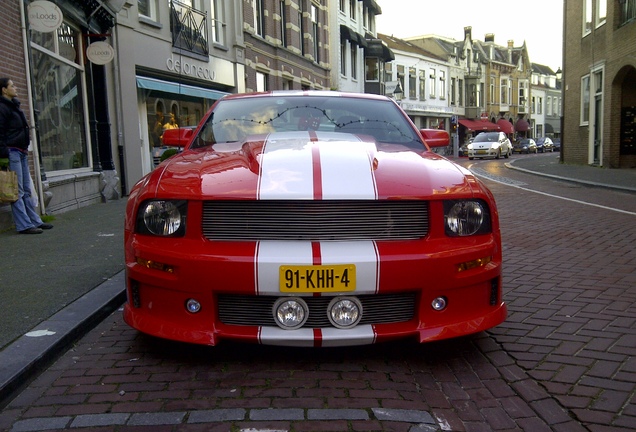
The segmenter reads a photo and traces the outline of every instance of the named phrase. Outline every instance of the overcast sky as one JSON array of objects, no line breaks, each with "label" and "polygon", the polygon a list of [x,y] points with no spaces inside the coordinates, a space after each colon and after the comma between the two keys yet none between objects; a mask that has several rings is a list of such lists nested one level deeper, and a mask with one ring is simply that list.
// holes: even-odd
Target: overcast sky
[{"label": "overcast sky", "polygon": [[515,47],[521,46],[525,40],[531,62],[549,66],[555,72],[562,64],[563,0],[536,0],[524,1],[514,0],[506,2],[489,0],[376,0],[382,10],[382,14],[376,16],[377,32],[401,38],[431,34],[462,40],[464,35],[464,27],[471,26],[473,40],[484,40],[484,34],[494,33],[496,45],[507,46],[507,40],[513,40]]}]

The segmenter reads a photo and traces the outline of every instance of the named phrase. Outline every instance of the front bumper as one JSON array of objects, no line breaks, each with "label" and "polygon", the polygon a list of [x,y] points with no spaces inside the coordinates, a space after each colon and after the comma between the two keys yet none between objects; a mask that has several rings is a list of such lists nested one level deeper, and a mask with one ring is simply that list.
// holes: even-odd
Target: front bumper
[{"label": "front bumper", "polygon": [[[307,326],[296,330],[284,330],[267,322],[268,306],[258,309],[255,305],[290,294],[278,292],[278,266],[307,263],[298,251],[307,246],[300,242],[213,242],[202,239],[167,239],[138,235],[126,232],[127,289],[128,301],[124,308],[125,322],[142,332],[163,338],[199,344],[215,345],[225,338],[264,344],[298,346],[345,346],[375,343],[398,338],[412,338],[421,343],[476,333],[498,325],[505,319],[507,313],[501,291],[501,256],[498,237],[493,234],[452,240],[452,248],[447,238],[393,242],[335,242],[317,245],[329,262],[352,263],[358,268],[358,285],[355,291],[343,293],[303,293],[298,296],[310,299],[343,295],[365,298],[413,297],[411,306],[396,311],[393,320],[379,322],[367,321],[349,329],[340,329],[326,325]],[[223,318],[228,296],[241,306],[233,321]],[[491,256],[490,262],[480,267],[459,271],[458,264]],[[430,305],[438,297],[445,297],[448,305],[444,310],[436,311]],[[189,313],[184,304],[194,298],[202,306],[198,313]],[[141,265],[138,258],[143,262],[161,263],[167,267]],[[258,312],[265,322],[252,320]],[[319,307],[309,313],[327,313]],[[385,305],[388,309],[392,303],[386,300]]]}]

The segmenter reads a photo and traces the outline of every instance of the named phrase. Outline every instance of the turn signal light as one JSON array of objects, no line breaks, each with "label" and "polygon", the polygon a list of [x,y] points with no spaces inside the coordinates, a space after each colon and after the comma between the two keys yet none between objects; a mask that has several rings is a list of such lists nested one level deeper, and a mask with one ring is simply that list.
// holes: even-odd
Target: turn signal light
[{"label": "turn signal light", "polygon": [[492,258],[492,257],[491,258],[490,256],[466,262],[458,264],[458,272],[460,272],[472,269],[486,266],[487,264],[491,262]]},{"label": "turn signal light", "polygon": [[157,262],[137,257],[136,263],[149,269],[157,270],[162,271],[169,273],[174,273],[174,268],[170,265]]}]

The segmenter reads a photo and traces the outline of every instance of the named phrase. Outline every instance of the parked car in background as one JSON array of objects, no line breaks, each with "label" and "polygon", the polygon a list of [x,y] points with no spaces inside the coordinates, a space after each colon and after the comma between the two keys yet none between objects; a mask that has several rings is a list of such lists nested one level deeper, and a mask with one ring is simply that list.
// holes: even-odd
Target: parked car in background
[{"label": "parked car in background", "polygon": [[516,142],[513,146],[513,153],[526,153],[524,154],[534,153],[536,154],[538,152],[536,142],[531,138],[525,138]]},{"label": "parked car in background", "polygon": [[560,153],[561,147],[561,142],[560,138],[554,138],[553,141],[554,147],[554,151],[559,151]]},{"label": "parked car in background", "polygon": [[542,153],[547,152],[553,152],[554,150],[554,145],[552,139],[548,137],[541,137],[536,140],[537,151]]},{"label": "parked car in background", "polygon": [[123,313],[126,323],[141,332],[168,339],[211,346],[229,340],[281,346],[336,347],[373,344],[403,337],[421,343],[478,333],[502,323],[508,312],[502,297],[502,247],[498,213],[492,192],[470,171],[431,151],[431,147],[448,147],[449,135],[445,130],[418,130],[393,99],[377,95],[314,91],[277,91],[269,93],[227,95],[214,103],[196,130],[167,130],[162,137],[166,145],[185,145],[184,150],[161,163],[132,188],[127,202],[124,235],[127,301]]},{"label": "parked car in background", "polygon": [[512,153],[512,146],[510,141],[504,132],[482,132],[475,137],[472,143],[467,146],[468,154],[469,159],[491,157],[498,159],[502,156],[508,158]]}]

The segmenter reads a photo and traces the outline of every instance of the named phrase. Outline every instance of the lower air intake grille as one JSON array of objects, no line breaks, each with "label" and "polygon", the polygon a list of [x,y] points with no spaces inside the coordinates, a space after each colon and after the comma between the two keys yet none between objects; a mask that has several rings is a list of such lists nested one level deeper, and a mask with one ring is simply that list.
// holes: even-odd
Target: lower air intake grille
[{"label": "lower air intake grille", "polygon": [[[233,325],[258,326],[276,326],[273,316],[272,308],[279,296],[252,296],[230,295],[218,295],[218,310],[219,318],[224,324]],[[355,296],[361,301],[363,308],[363,314],[360,324],[373,324],[407,322],[415,316],[416,293],[403,293],[401,294],[379,295],[365,295]],[[327,316],[327,308],[333,297],[328,296],[320,297],[302,297],[309,307],[309,316],[304,328],[318,328],[333,327]]]}]

